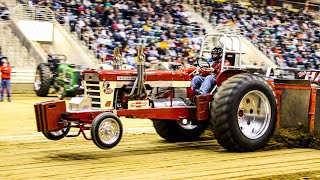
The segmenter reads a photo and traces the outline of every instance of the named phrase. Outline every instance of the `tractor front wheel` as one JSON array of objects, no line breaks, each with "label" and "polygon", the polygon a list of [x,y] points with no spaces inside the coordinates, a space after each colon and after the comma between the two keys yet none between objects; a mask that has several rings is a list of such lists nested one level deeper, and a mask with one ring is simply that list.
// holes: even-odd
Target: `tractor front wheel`
[{"label": "tractor front wheel", "polygon": [[37,67],[34,84],[34,89],[37,95],[41,97],[46,97],[48,94],[51,84],[51,75],[50,68],[46,65],[43,63],[42,63],[37,66]]},{"label": "tractor front wheel", "polygon": [[92,123],[91,130],[91,136],[93,141],[99,148],[104,149],[109,149],[115,147],[120,141],[122,137],[123,131],[123,127],[119,117],[111,113],[102,113],[95,117],[95,118]]},{"label": "tractor front wheel", "polygon": [[198,140],[200,136],[204,131],[207,127],[207,123],[205,122],[200,122],[188,120],[180,120],[176,121],[172,120],[161,120],[153,119],[153,124],[156,131],[162,138],[170,142],[188,142]]},{"label": "tractor front wheel", "polygon": [[254,151],[263,147],[269,140],[272,136],[275,129],[277,110],[276,98],[271,88],[265,80],[261,77],[245,73],[231,77],[221,84],[217,92],[211,105],[211,121],[216,138],[221,146],[230,151],[240,151],[238,152]]}]

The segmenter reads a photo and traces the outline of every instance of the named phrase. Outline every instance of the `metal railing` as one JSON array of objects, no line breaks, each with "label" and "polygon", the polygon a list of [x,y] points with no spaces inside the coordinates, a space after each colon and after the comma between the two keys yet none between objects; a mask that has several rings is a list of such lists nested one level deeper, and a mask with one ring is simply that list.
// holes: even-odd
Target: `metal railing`
[{"label": "metal railing", "polygon": [[[21,20],[39,20],[39,22],[42,18],[44,21],[53,21],[53,14],[47,13],[48,17],[43,17],[43,13],[41,16],[40,13],[32,13],[33,10],[36,11],[35,8],[29,7],[25,4],[20,4],[10,10],[11,11],[10,18],[13,21],[10,25],[11,28],[13,33],[18,37],[22,45],[26,47],[28,49],[30,56],[34,57],[36,61],[37,64],[44,62],[46,62],[47,58],[47,54],[38,46],[32,41],[31,41],[27,38],[25,36],[20,28],[19,29],[18,22]],[[43,7],[42,10],[44,9]]]},{"label": "metal railing", "polygon": [[241,33],[241,29],[238,27],[233,26],[229,25],[226,25],[220,24],[218,25],[217,25],[215,29],[217,32],[231,34],[235,34],[240,35]]},{"label": "metal railing", "polygon": [[51,11],[48,7],[38,6],[32,6],[25,4],[19,4],[11,10],[11,15],[14,19],[19,20],[27,20],[40,21],[53,22],[55,19],[54,12]]},{"label": "metal railing", "polygon": [[4,5],[10,9],[11,9],[15,7],[19,4],[19,1],[15,0],[0,0],[0,3]]}]

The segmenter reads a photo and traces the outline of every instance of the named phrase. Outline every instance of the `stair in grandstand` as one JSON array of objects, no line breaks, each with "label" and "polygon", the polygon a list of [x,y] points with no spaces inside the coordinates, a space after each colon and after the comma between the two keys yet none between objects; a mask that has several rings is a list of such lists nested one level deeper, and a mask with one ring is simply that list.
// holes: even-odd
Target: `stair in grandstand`
[{"label": "stair in grandstand", "polygon": [[22,93],[27,93],[28,89],[32,89],[32,84],[34,80],[36,62],[34,58],[29,56],[28,51],[21,43],[19,39],[13,34],[12,30],[9,26],[9,22],[0,22],[0,45],[2,49],[2,54],[7,57],[9,62],[12,67],[11,80],[12,84],[12,91],[15,93],[19,92]]},{"label": "stair in grandstand", "polygon": [[[274,67],[278,66],[274,63],[274,61],[270,59],[244,37],[242,37],[242,52],[246,54],[242,57],[242,63],[246,65],[255,65],[269,67]],[[207,33],[217,33],[236,34],[240,34],[240,32],[239,28],[235,27],[227,26],[229,27],[220,27],[214,26],[209,23],[207,19],[203,18],[200,14],[201,13],[196,13],[193,8],[189,5],[185,4],[185,8],[190,12],[191,16],[191,20],[197,22],[201,25],[206,29]]]},{"label": "stair in grandstand", "polygon": [[14,35],[8,23],[4,22],[0,22],[1,23],[0,28],[0,45],[2,49],[2,54],[6,56],[9,60],[10,64],[14,68],[34,69],[36,66],[36,62],[33,58],[29,56],[28,51],[21,43],[19,39]]}]

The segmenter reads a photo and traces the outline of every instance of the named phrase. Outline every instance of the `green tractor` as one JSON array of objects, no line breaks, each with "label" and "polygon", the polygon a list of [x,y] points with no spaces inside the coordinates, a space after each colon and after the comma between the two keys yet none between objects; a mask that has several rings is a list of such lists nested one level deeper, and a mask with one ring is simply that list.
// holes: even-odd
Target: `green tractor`
[{"label": "green tractor", "polygon": [[58,99],[62,99],[65,97],[73,97],[79,94],[83,94],[83,88],[81,84],[82,80],[81,72],[82,68],[73,64],[66,64],[66,56],[61,54],[55,54],[48,57],[48,63],[40,63],[37,67],[35,79],[34,84],[34,89],[37,95],[41,97],[46,97],[49,93],[50,89],[53,88],[55,93],[59,92],[58,93]]}]

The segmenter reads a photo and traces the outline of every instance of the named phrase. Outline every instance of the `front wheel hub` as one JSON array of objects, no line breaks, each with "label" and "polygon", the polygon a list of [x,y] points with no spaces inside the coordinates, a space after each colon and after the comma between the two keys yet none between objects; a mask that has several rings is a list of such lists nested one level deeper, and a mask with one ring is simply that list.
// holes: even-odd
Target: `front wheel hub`
[{"label": "front wheel hub", "polygon": [[99,136],[103,142],[107,144],[111,144],[115,142],[119,137],[120,133],[120,127],[119,127],[117,122],[113,119],[111,118],[107,118],[109,119],[105,119],[100,125],[99,128]]}]

